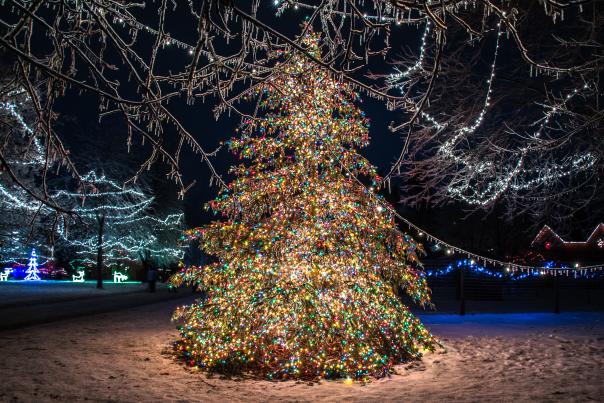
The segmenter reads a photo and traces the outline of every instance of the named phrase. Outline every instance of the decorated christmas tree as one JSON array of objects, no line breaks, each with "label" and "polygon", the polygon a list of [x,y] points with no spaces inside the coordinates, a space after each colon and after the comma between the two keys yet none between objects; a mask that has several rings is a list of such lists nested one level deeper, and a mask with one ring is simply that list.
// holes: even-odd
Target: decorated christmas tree
[{"label": "decorated christmas tree", "polygon": [[[171,279],[173,284],[192,283],[207,291],[207,298],[176,310],[175,317],[183,322],[180,340],[175,343],[176,350],[190,365],[211,371],[232,372],[250,371],[274,379],[385,376],[395,364],[420,357],[422,350],[431,348],[436,341],[401,301],[398,290],[403,289],[420,305],[430,304],[429,292],[417,258],[418,245],[397,228],[390,206],[370,187],[365,187],[362,182],[380,185],[375,168],[355,150],[368,144],[368,121],[357,107],[358,96],[349,88],[301,57],[284,54],[282,66],[257,92],[265,117],[248,119],[242,126],[238,137],[230,140],[229,149],[250,162],[232,168],[237,178],[207,206],[223,216],[223,220],[189,231],[191,237],[198,238],[203,251],[217,257],[217,262],[200,267],[188,267]],[[319,38],[310,33],[303,42],[314,56],[320,57]]]},{"label": "decorated christmas tree", "polygon": [[27,275],[24,279],[25,280],[42,280],[39,276],[40,271],[38,268],[37,255],[35,249],[32,249],[32,250],[28,263],[28,267],[26,271]]}]

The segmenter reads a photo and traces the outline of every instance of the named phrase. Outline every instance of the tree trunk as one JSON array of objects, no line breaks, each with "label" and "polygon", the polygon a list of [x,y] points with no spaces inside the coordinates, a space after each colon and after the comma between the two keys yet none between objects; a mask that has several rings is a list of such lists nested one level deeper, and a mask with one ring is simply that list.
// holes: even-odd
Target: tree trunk
[{"label": "tree trunk", "polygon": [[97,252],[97,288],[103,288],[102,267],[103,269],[103,240],[105,219],[105,215],[101,213],[102,214],[97,214],[98,229]]}]

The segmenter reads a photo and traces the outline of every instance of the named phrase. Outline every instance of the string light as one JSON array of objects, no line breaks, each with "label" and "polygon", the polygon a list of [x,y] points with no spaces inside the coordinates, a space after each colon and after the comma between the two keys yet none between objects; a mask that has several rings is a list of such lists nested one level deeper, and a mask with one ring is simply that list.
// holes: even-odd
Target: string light
[{"label": "string light", "polygon": [[[486,206],[497,200],[507,189],[518,191],[532,189],[538,186],[543,186],[566,177],[585,171],[593,167],[598,162],[598,158],[591,153],[568,157],[559,164],[552,163],[544,167],[525,169],[524,165],[530,150],[526,147],[520,150],[518,159],[512,169],[502,177],[493,176],[493,163],[489,161],[478,163],[473,163],[468,159],[457,155],[452,151],[452,143],[440,150],[447,156],[457,163],[474,169],[475,174],[483,174],[488,183],[481,190],[472,185],[473,176],[472,175],[449,185],[448,190],[451,195],[471,205]],[[533,133],[532,138],[536,139],[540,138],[553,116],[562,110],[554,106],[546,106],[547,110],[537,130]],[[573,90],[565,98],[565,103],[578,94],[578,90]]]},{"label": "string light", "polygon": [[[381,15],[370,14],[368,13],[363,13],[363,18],[368,21],[378,21],[382,23],[393,23],[397,25],[401,25],[401,17],[393,9],[387,8],[381,11]],[[291,7],[295,10],[302,8],[310,10],[317,10],[319,7],[315,5],[309,4],[303,2],[290,0],[286,1],[280,0],[274,0],[274,5],[279,6],[279,10],[276,15],[281,15],[286,7]],[[334,15],[338,15],[344,18],[348,17],[348,13],[333,8],[329,11]]]},{"label": "string light", "polygon": [[421,43],[419,55],[417,61],[411,66],[404,71],[401,71],[397,68],[395,68],[396,73],[390,74],[387,80],[388,85],[394,87],[398,87],[402,93],[404,93],[407,82],[399,83],[402,79],[406,79],[413,73],[419,70],[423,70],[423,62],[425,57],[427,36],[430,30],[431,24],[429,20],[427,20],[423,34],[421,39]]},{"label": "string light", "polygon": [[[502,175],[497,175],[494,163],[490,161],[477,161],[471,157],[464,155],[463,151],[457,151],[456,146],[469,135],[475,133],[484,121],[490,107],[498,55],[502,33],[502,24],[500,20],[497,24],[497,33],[493,59],[490,68],[490,73],[486,81],[487,87],[481,110],[471,123],[454,129],[456,133],[439,147],[439,155],[443,158],[466,168],[467,174],[462,177],[456,176],[447,188],[448,193],[454,198],[476,206],[486,206],[491,204],[507,191],[532,190],[539,186],[547,186],[561,179],[584,172],[594,167],[599,160],[593,153],[581,154],[565,158],[561,163],[550,163],[540,168],[525,168],[526,161],[531,151],[527,146],[516,153],[518,157]],[[387,82],[390,88],[397,88],[404,94],[410,81],[406,79],[415,71],[421,70],[426,48],[426,38],[430,27],[426,23],[418,59],[410,68],[402,72],[397,69],[388,77]],[[545,106],[544,116],[538,128],[529,138],[539,139],[554,115],[561,113],[566,103],[581,92],[575,88],[563,97],[563,106]],[[419,115],[437,131],[445,130],[449,125],[440,122],[433,116],[423,110]],[[476,183],[487,182],[479,188]],[[584,84],[582,89],[589,89],[588,85]]]},{"label": "string light", "polygon": [[[380,203],[388,213],[397,218],[411,229],[415,230],[418,235],[425,236],[426,240],[433,243],[432,250],[437,251],[445,247],[447,255],[459,254],[467,256],[476,262],[481,262],[495,266],[504,267],[507,272],[511,271],[530,272],[540,269],[533,266],[524,265],[507,262],[492,258],[476,254],[462,248],[455,246],[444,241],[426,231],[399,214],[393,207],[384,202],[383,196],[375,194],[365,187],[366,194],[372,197],[376,203]],[[548,273],[552,274],[561,273],[569,274],[569,268],[567,267],[558,267],[548,264],[544,273]],[[604,264],[595,264],[597,265],[583,266],[584,273],[588,273],[593,274],[604,270]],[[570,269],[574,272],[574,276],[577,277],[577,270]],[[357,178],[357,183],[362,184]],[[540,234],[548,227],[541,230]],[[599,225],[594,231],[598,231]]]},{"label": "string light", "polygon": [[447,276],[456,271],[461,270],[468,270],[475,274],[496,278],[512,280],[516,281],[530,278],[541,277],[545,275],[555,275],[553,276],[563,275],[568,277],[593,279],[602,275],[602,270],[587,270],[577,273],[580,271],[568,267],[554,268],[553,262],[547,262],[543,268],[534,268],[512,271],[511,267],[505,267],[504,272],[490,270],[484,266],[477,264],[474,260],[466,259],[461,259],[442,268],[425,268],[424,275],[429,278],[432,277],[442,277]]},{"label": "string light", "polygon": [[72,282],[83,282],[85,281],[84,277],[85,271],[83,270],[79,270],[77,275],[72,275]]},{"label": "string light", "polygon": [[[8,111],[11,116],[16,120],[21,130],[27,137],[35,134],[34,130],[27,124],[25,117],[21,114],[20,109],[21,106],[27,103],[31,103],[31,99],[25,90],[21,89],[11,91],[5,95],[5,100],[0,102],[0,110]],[[27,154],[28,159],[17,158],[10,161],[11,165],[37,165],[41,166],[45,164],[44,149],[41,144],[39,138],[34,136],[31,143],[33,147]]]},{"label": "string light", "polygon": [[[34,241],[28,241],[27,237],[21,237],[17,231],[13,231],[13,234],[4,238],[5,243],[0,250],[1,252],[1,258],[0,262],[4,264],[15,264],[19,265],[23,262],[24,256],[28,256],[29,248],[33,246],[38,251],[46,249],[46,246]],[[37,252],[38,264],[44,266],[48,261],[52,260],[52,256]]]},{"label": "string light", "polygon": [[128,280],[128,276],[119,272],[115,271],[113,274],[113,282],[116,283],[121,283]]},{"label": "string light", "polygon": [[[159,234],[179,234],[184,214],[170,214],[160,219],[150,214],[150,209],[156,200],[138,189],[126,188],[105,176],[92,171],[82,177],[82,181],[94,187],[95,191],[83,193],[60,190],[53,194],[54,200],[73,201],[84,200],[84,204],[78,202],[73,209],[81,219],[86,220],[90,228],[97,228],[97,214],[104,214],[106,232],[101,243],[107,263],[111,264],[121,261],[135,261],[148,252],[151,257],[174,261],[184,258],[184,245],[174,247],[162,244]],[[62,239],[72,246],[76,248],[76,254],[84,259],[88,256],[96,256],[99,247],[96,229],[88,233],[71,235],[65,228],[65,223],[61,222],[58,231]],[[133,234],[132,228],[147,228],[149,232],[138,231],[141,234]],[[88,259],[91,264],[94,259]]]},{"label": "string light", "polygon": [[[131,16],[127,16],[120,13],[119,10],[110,10],[113,15],[114,13],[114,23],[118,23],[123,26],[128,26],[129,28],[146,32],[151,35],[156,37],[158,36],[165,37],[166,33],[159,32],[159,31],[146,25],[141,23]],[[169,39],[165,39],[163,42],[163,46],[168,46],[173,45],[180,49],[186,50],[189,55],[195,55],[196,47],[185,42],[174,38],[170,36]],[[211,53],[201,48],[197,50],[211,63],[214,61]],[[228,65],[234,65],[240,62],[230,58],[223,61]],[[242,67],[251,69],[255,64],[243,62],[240,67]]]},{"label": "string light", "polygon": [[[454,254],[464,255],[476,262],[481,262],[495,266],[505,268],[506,272],[534,272],[543,269],[540,267],[517,264],[496,259],[476,254],[462,248],[450,244],[420,228],[391,208],[389,211],[411,229],[415,230],[418,233],[423,233],[428,241],[434,242],[434,250],[439,250],[444,246]],[[575,278],[577,270],[566,267],[556,267],[550,264],[544,268],[544,272],[552,274],[561,273],[567,274],[574,272]],[[582,267],[586,273],[595,273],[604,271],[604,264],[597,264]]]},{"label": "string light", "polygon": [[[24,227],[24,231],[15,230],[3,237],[3,242],[0,251],[0,261],[4,264],[19,264],[23,262],[24,256],[29,256],[30,248],[34,247],[37,251],[38,264],[45,265],[50,258],[46,252],[47,248],[36,239],[31,239],[29,231],[31,225],[37,225],[40,217],[47,211],[44,205],[30,197],[23,189],[15,185],[10,180],[11,185],[0,184],[0,196],[5,217],[5,225],[14,225]],[[33,103],[24,88],[19,88],[3,94],[0,104],[0,113],[6,114],[5,123],[11,125],[22,137],[14,136],[10,145],[21,147],[14,150],[13,154],[6,153],[7,162],[13,169],[22,170],[29,176],[30,169],[43,167],[46,163],[45,150],[35,132],[27,122],[27,118],[22,111]],[[19,144],[22,140],[23,145]]]},{"label": "string light", "polygon": [[[89,222],[96,222],[97,213],[105,213],[107,223],[111,228],[102,246],[106,251],[109,262],[126,259],[135,261],[142,252],[149,251],[155,258],[178,260],[184,258],[184,247],[173,247],[158,245],[159,238],[151,233],[136,238],[128,227],[138,228],[145,226],[158,233],[179,232],[184,214],[171,214],[161,218],[148,213],[156,199],[146,196],[141,190],[130,188],[124,189],[123,185],[99,175],[93,170],[81,177],[81,182],[94,186],[96,190],[84,193],[61,190],[51,193],[50,198],[68,204],[72,201],[76,201],[74,210],[79,218]],[[4,208],[40,217],[55,215],[53,209],[29,197],[22,189],[10,190],[0,183],[0,193]],[[5,110],[17,121],[18,126],[25,135],[35,133],[27,124],[25,117],[20,113],[20,106],[32,101],[24,90],[10,92],[5,98],[10,101],[0,102],[0,111]],[[61,238],[69,244],[80,248],[76,253],[81,256],[95,256],[98,248],[96,233],[85,239],[73,239],[66,230],[65,223],[61,220],[58,232]],[[27,239],[15,232],[2,247],[2,261],[18,263],[23,255]],[[37,138],[33,138],[33,146],[26,154],[27,158],[20,158],[9,161],[10,165],[45,165],[44,150]],[[34,246],[40,249],[44,247],[34,240]],[[48,256],[39,256],[48,261]]]},{"label": "string light", "polygon": [[[499,51],[501,33],[501,23],[497,23],[498,28],[493,59],[490,68],[490,74],[486,81],[487,89],[482,108],[472,124],[463,126],[457,129],[457,133],[454,137],[443,144],[440,148],[440,152],[446,154],[452,154],[452,148],[463,135],[474,133],[480,126],[483,121],[490,105],[492,90],[492,85],[494,80],[497,58]],[[400,72],[398,69],[388,77],[387,82],[391,88],[398,88],[403,94],[408,83],[407,79],[410,74],[422,68],[423,61],[426,49],[426,40],[430,27],[430,22],[428,21],[422,37],[422,42],[418,59],[414,65],[404,72]],[[438,130],[445,128],[446,124],[440,123],[432,116],[428,112],[423,112],[419,115],[433,125]]]},{"label": "string light", "polygon": [[28,134],[33,134],[33,130],[28,126],[23,117],[19,112],[16,104],[9,102],[0,102],[0,108],[8,111],[18,122],[23,130]]},{"label": "string light", "polygon": [[29,281],[42,280],[39,276],[40,271],[38,268],[37,256],[36,255],[35,249],[32,249],[28,264],[28,267],[26,271],[27,275],[24,279],[24,280]]},{"label": "string light", "polygon": [[[529,149],[526,147],[520,150],[520,155],[513,168],[504,176],[500,178],[492,174],[493,163],[489,161],[478,163],[473,163],[468,158],[460,157],[453,152],[453,143],[446,143],[445,147],[441,148],[441,152],[459,164],[465,165],[469,168],[473,168],[476,174],[484,174],[486,178],[489,178],[487,186],[480,190],[472,185],[473,176],[464,179],[449,185],[448,190],[450,194],[467,203],[473,205],[487,206],[499,198],[506,190],[511,189],[516,191],[528,189],[533,189],[537,186],[541,186],[588,169],[594,166],[599,159],[590,153],[567,158],[560,164],[551,164],[544,168],[533,168],[527,169],[523,168]],[[537,130],[531,136],[536,139],[540,137],[554,115],[560,112],[560,108],[553,106],[546,106],[547,110]],[[579,92],[575,89],[565,96],[565,102],[570,100]],[[457,137],[452,141],[457,143]]]},{"label": "string light", "polygon": [[10,268],[4,268],[3,272],[0,272],[0,281],[8,281],[8,276],[9,278],[10,272],[13,270]]}]

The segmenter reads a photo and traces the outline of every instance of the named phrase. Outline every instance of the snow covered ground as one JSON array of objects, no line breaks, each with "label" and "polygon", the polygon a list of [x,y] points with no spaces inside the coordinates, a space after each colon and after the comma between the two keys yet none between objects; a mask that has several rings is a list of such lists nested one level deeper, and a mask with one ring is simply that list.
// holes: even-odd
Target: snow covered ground
[{"label": "snow covered ground", "polygon": [[181,298],[185,295],[191,295],[191,289],[184,289],[179,293],[170,293],[164,284],[157,284],[157,292],[150,293],[147,284],[135,283],[119,284],[105,283],[103,289],[96,289],[96,282],[77,283],[46,281],[17,281],[0,283],[0,331],[51,322],[62,319],[122,310],[128,308],[176,298]]},{"label": "snow covered ground", "polygon": [[121,311],[68,320],[16,330],[0,332],[0,401],[223,401],[435,401],[604,401],[604,313],[590,313],[483,315],[456,316],[435,314],[422,316],[426,323],[441,340],[446,348],[426,356],[422,361],[399,366],[396,375],[363,385],[334,381],[316,383],[294,382],[270,382],[249,377],[230,379],[217,375],[211,376],[189,370],[173,359],[169,352],[169,343],[178,336],[174,325],[168,319],[177,302],[169,301]]},{"label": "snow covered ground", "polygon": [[104,282],[104,288],[100,289],[96,288],[96,281],[87,281],[82,283],[78,283],[69,281],[43,281],[14,281],[0,282],[0,308],[11,306],[27,305],[85,298],[120,294],[141,291],[145,291],[147,285],[139,282],[132,282],[116,284],[108,281]]}]

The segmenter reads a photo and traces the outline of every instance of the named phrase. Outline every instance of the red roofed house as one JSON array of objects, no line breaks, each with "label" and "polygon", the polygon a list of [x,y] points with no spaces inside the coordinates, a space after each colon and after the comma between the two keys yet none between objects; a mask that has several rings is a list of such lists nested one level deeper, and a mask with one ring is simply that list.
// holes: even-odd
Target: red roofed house
[{"label": "red roofed house", "polygon": [[604,263],[604,223],[600,223],[592,232],[585,241],[569,241],[565,240],[561,237],[547,225],[544,226],[531,243],[531,249],[539,252],[549,259],[572,262],[580,262],[583,264],[588,262],[599,263]]}]

